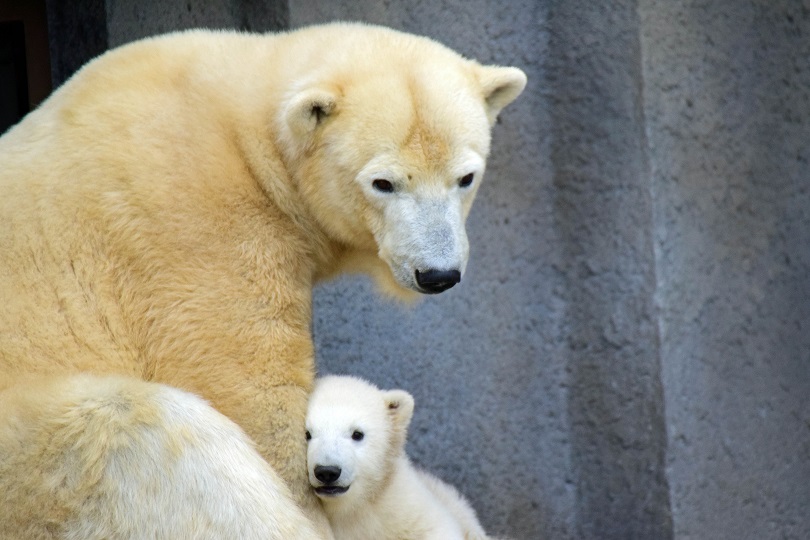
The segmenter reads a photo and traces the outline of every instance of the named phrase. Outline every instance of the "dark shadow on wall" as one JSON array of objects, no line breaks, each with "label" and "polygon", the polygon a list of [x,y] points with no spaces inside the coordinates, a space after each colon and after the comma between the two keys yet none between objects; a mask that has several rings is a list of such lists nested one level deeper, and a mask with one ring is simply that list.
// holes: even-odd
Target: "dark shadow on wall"
[{"label": "dark shadow on wall", "polygon": [[108,46],[108,39],[106,15],[106,8],[104,0],[72,0],[68,2],[61,0],[46,0],[53,87],[58,87],[87,62],[105,51]]},{"label": "dark shadow on wall", "polygon": [[0,5],[0,134],[16,123],[26,114],[40,103],[50,93],[51,84],[45,4],[45,0],[4,0]]},{"label": "dark shadow on wall", "polygon": [[[283,30],[289,28],[289,11],[288,2],[275,0],[238,0],[192,3],[185,0],[140,0],[136,2],[109,0],[46,0],[49,45],[51,60],[51,72],[54,88],[58,87],[87,62],[111,48],[132,40],[168,32],[194,28],[224,28],[258,32]],[[110,39],[113,30],[117,30],[117,39]]]},{"label": "dark shadow on wall", "polygon": [[289,5],[287,1],[249,0],[232,0],[234,7],[234,17],[239,29],[252,32],[262,32],[289,29]]},{"label": "dark shadow on wall", "polygon": [[28,78],[26,66],[26,58],[24,25],[22,21],[0,21],[0,134],[17,122],[30,110],[28,95]]}]

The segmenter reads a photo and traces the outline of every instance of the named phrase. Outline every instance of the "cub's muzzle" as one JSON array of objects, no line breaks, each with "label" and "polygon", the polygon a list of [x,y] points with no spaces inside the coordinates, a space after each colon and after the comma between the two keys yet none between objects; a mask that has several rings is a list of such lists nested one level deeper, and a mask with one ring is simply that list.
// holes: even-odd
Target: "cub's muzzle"
[{"label": "cub's muzzle", "polygon": [[338,466],[328,466],[316,465],[313,471],[316,479],[323,484],[317,486],[313,485],[318,496],[325,497],[337,497],[347,492],[350,487],[337,484],[343,470]]}]

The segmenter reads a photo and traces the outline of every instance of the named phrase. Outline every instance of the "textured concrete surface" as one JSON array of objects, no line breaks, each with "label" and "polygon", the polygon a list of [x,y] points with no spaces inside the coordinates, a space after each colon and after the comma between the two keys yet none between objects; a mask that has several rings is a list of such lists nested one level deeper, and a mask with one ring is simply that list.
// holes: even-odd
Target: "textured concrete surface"
[{"label": "textured concrete surface", "polygon": [[563,254],[559,268],[563,277],[566,305],[563,336],[568,369],[568,407],[572,473],[576,496],[576,538],[670,538],[669,496],[664,475],[665,430],[654,304],[655,280],[651,224],[652,210],[641,98],[638,23],[634,0],[594,3],[586,11],[580,3],[562,0],[549,3],[548,27],[551,35],[547,67],[554,173],[555,222]]},{"label": "textured concrete surface", "polygon": [[645,110],[652,170],[661,351],[669,447],[667,464],[677,539],[810,538],[810,247],[810,4],[791,1],[751,2],[669,2],[665,0],[641,1]]},{"label": "textured concrete surface", "polygon": [[288,13],[287,2],[267,0],[209,0],[205,1],[165,0],[106,0],[106,13],[110,47],[117,46],[144,37],[179,30],[195,28],[224,29],[238,29],[257,32],[274,31],[286,28],[288,24]]},{"label": "textured concrete surface", "polygon": [[316,290],[314,329],[321,372],[359,374],[382,386],[406,388],[416,396],[417,407],[408,448],[414,460],[460,488],[469,497],[489,531],[522,539],[753,539],[810,538],[810,244],[810,6],[801,1],[521,0],[515,2],[342,0],[162,2],[106,0],[103,17],[91,14],[111,46],[163,31],[200,26],[265,30],[341,19],[369,21],[427,35],[481,61],[516,65],[528,72],[529,87],[496,126],[488,174],[468,223],[472,255],[463,284],[408,309],[377,298],[366,278],[344,278]]}]

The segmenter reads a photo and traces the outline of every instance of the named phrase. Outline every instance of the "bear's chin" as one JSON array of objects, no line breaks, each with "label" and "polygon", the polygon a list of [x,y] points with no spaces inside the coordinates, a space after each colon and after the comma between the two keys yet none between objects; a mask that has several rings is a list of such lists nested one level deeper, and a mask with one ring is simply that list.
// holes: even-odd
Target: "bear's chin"
[{"label": "bear's chin", "polygon": [[350,486],[321,486],[315,488],[315,491],[318,496],[321,497],[329,498],[341,496],[347,492]]}]

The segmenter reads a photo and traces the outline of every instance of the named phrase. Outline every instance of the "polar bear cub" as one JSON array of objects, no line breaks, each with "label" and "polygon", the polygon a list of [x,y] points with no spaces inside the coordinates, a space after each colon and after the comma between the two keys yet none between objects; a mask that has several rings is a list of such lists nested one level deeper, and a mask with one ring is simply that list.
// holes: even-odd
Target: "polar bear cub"
[{"label": "polar bear cub", "polygon": [[309,402],[306,424],[308,474],[311,485],[321,500],[337,540],[451,540],[455,539],[474,540],[487,538],[473,510],[455,489],[413,465],[404,451],[407,429],[413,413],[414,399],[404,390],[381,390],[364,380],[347,376],[326,376],[317,381]]}]

